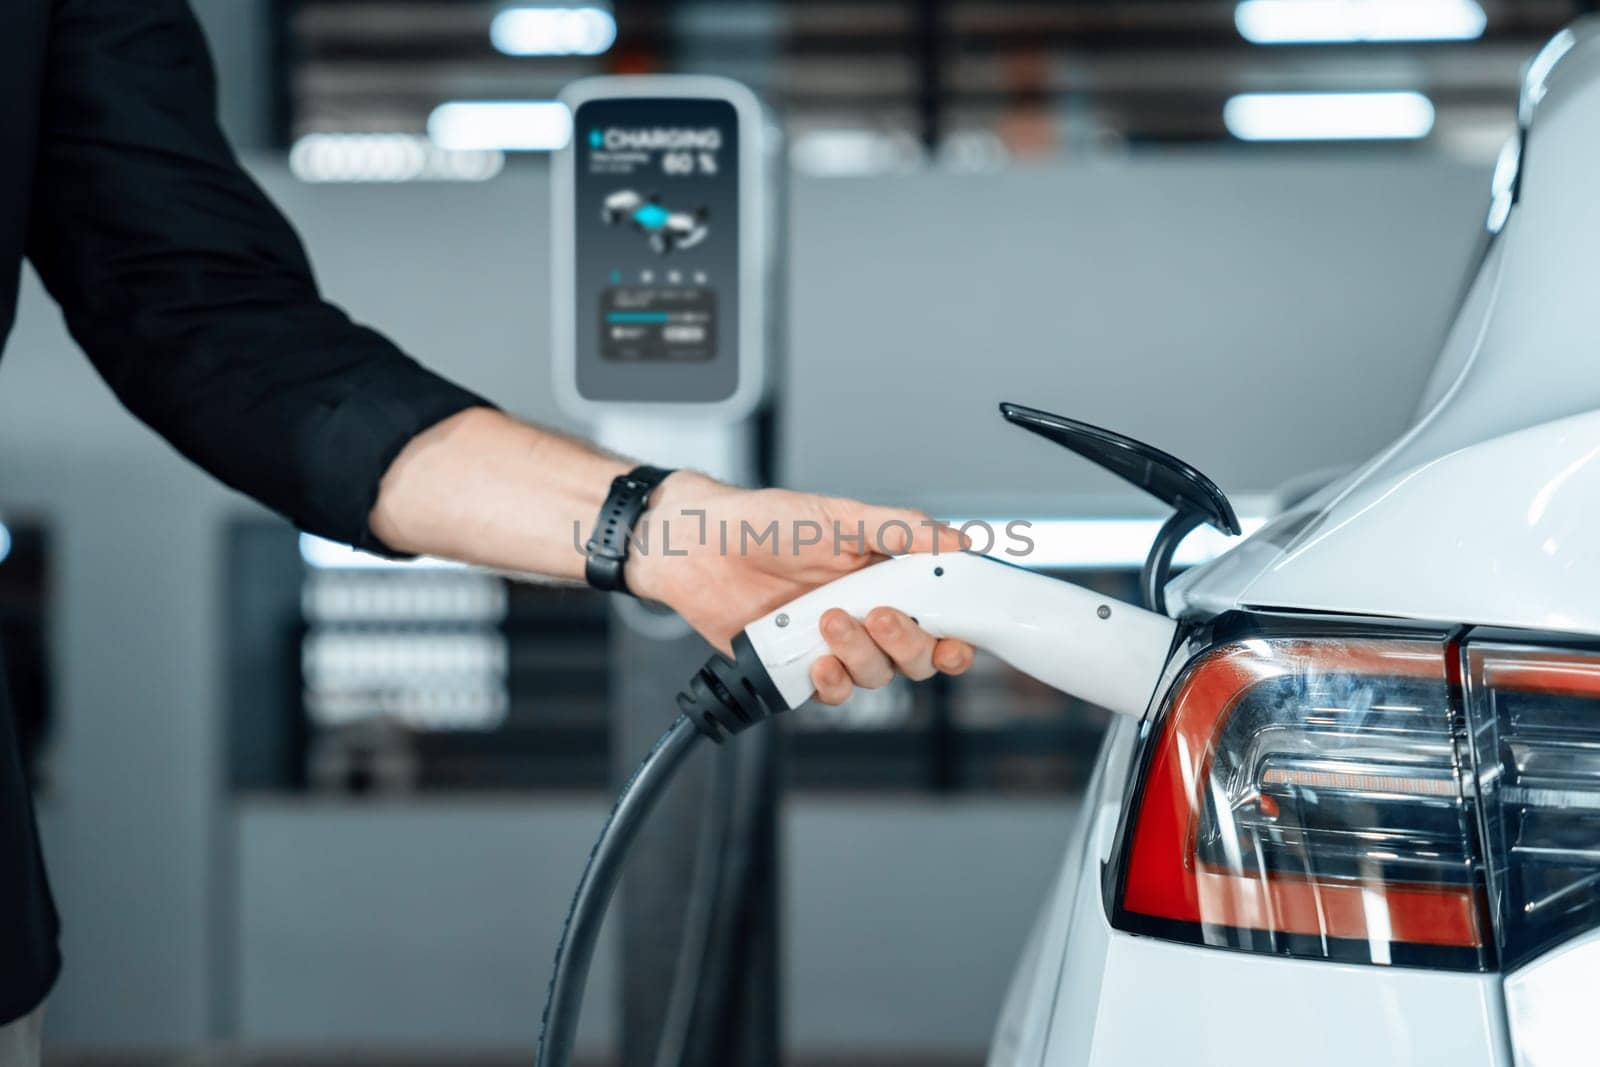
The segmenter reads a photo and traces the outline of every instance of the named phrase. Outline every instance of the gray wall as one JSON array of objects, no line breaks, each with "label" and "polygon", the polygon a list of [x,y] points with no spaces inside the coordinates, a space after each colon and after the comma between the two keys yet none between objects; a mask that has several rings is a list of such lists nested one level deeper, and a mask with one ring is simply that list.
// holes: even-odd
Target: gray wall
[{"label": "gray wall", "polygon": [[[604,800],[557,797],[535,800],[486,797],[370,804],[256,798],[241,806],[239,821],[236,1038],[246,1043],[284,1047],[363,1044],[480,1049],[525,1048],[536,1036],[549,965],[576,879],[606,813]],[[616,1021],[614,960],[609,928],[598,951],[578,1041],[584,1051],[608,1050]]]},{"label": "gray wall", "polygon": [[[605,814],[603,802],[460,799],[368,805],[253,801],[242,810],[238,1038],[250,1045],[299,1048],[320,1045],[527,1051],[535,1034],[551,956],[576,874]],[[812,1054],[919,1052],[942,1055],[982,1051],[1028,928],[1060,861],[1074,808],[1062,802],[989,799],[933,803],[912,798],[850,797],[794,801],[784,821],[785,1023],[792,1042]],[[601,945],[580,1030],[580,1052],[595,1055],[614,1050],[617,977],[611,944]]]},{"label": "gray wall", "polygon": [[[1150,440],[1193,462],[1231,493],[1261,492],[1315,467],[1359,461],[1399,429],[1419,394],[1487,209],[1485,173],[1422,156],[1182,154],[1115,165],[1023,169],[983,176],[914,175],[888,179],[799,182],[794,195],[794,360],[787,375],[785,453],[789,482],[866,496],[924,501],[988,490],[1001,499],[1042,492],[1041,508],[1064,507],[1057,494],[1100,494],[1119,483],[1007,426],[994,411],[999,400],[1012,400],[1086,419]],[[906,435],[892,438],[880,427],[884,414]]]},{"label": "gray wall", "polygon": [[[1420,384],[1478,222],[1485,174],[1429,157],[1178,156],[1114,167],[1050,167],[984,177],[937,174],[797,183],[793,200],[794,350],[785,378],[784,471],[797,484],[927,503],[979,496],[1019,510],[1059,506],[1053,494],[1102,492],[1110,485],[1000,426],[991,403],[1009,397],[1096,418],[1190,455],[1232,490],[1264,488],[1301,469],[1358,458],[1397,429]],[[47,847],[65,915],[69,968],[52,1007],[53,1038],[70,1044],[176,1046],[204,1039],[212,1025],[212,993],[240,975],[219,973],[209,928],[213,840],[230,826],[220,815],[217,657],[219,521],[248,505],[207,482],[123,414],[63,335],[57,315],[30,279],[0,378],[0,505],[49,514],[61,535],[55,625],[61,730],[45,812]],[[309,187],[262,162],[267,186],[302,227],[330,295],[441,369],[531,417],[561,422],[548,401],[543,171],[523,167],[486,186]],[[838,963],[859,958],[866,926],[883,961],[904,960],[905,993],[940,1005],[970,997],[971,1013],[945,1013],[951,1041],[981,1046],[1013,927],[951,923],[951,904],[922,914],[899,907],[900,886],[950,870],[935,816],[965,819],[990,809],[960,805],[875,807],[887,828],[836,839],[855,823],[803,805],[795,810],[796,857],[861,842],[790,888],[791,1011],[797,1042],[823,1044],[846,1032],[833,1011],[854,998],[845,978],[871,973],[878,997],[883,975]],[[1024,916],[1040,895],[1060,827],[1044,816],[994,840],[993,869],[1018,872],[1002,910]],[[263,917],[312,917],[341,883],[281,882],[258,864],[242,895]],[[280,946],[277,957],[238,962],[250,1000],[242,1022],[275,1032],[296,1014],[259,979],[294,970]],[[827,877],[870,879],[874,911],[823,912]],[[381,977],[389,945],[381,922],[340,943]],[[561,862],[527,876],[556,879],[524,900],[558,899],[574,872]],[[892,866],[868,864],[882,840],[908,841]],[[487,965],[482,986],[459,984],[462,997],[496,997]],[[469,1005],[456,1005],[462,1028],[486,1019]],[[536,948],[527,957],[536,976],[549,954]],[[948,943],[950,969],[926,953]],[[347,864],[351,892],[368,876]],[[485,907],[510,916],[511,897]]]}]

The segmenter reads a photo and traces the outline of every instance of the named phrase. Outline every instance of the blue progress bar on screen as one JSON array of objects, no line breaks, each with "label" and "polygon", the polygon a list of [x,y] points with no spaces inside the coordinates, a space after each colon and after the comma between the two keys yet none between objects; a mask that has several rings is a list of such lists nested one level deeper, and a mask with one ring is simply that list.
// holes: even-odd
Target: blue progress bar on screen
[{"label": "blue progress bar on screen", "polygon": [[666,323],[670,317],[666,312],[608,312],[606,321],[616,323]]}]

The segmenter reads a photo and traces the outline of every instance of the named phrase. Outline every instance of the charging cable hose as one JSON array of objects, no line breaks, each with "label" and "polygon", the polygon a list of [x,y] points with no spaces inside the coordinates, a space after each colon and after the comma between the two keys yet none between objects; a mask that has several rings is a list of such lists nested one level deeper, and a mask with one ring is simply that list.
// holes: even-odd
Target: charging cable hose
[{"label": "charging cable hose", "polygon": [[[734,657],[712,656],[677,697],[679,715],[623,790],[589,858],[558,946],[537,1060],[538,1067],[568,1067],[579,1013],[598,933],[631,842],[677,770],[700,739],[720,741],[810,698],[810,668],[828,650],[818,625],[823,612],[836,607],[860,619],[876,605],[894,604],[935,636],[957,638],[982,647],[1022,673],[1084,701],[1138,719],[1146,714],[1175,644],[1178,624],[1166,616],[1112,600],[1097,592],[969,551],[939,555],[905,555],[864,568],[810,591],[751,624],[732,641]],[[1162,574],[1190,516],[1170,520],[1147,576],[1147,595],[1158,604]]]},{"label": "charging cable hose", "polygon": [[603,920],[620,878],[629,848],[677,771],[702,739],[718,742],[787,708],[746,640],[735,640],[736,660],[718,654],[707,661],[677,698],[679,714],[623,788],[592,849],[571,904],[558,947],[544,1011],[536,1067],[569,1067],[586,985]]},{"label": "charging cable hose", "polygon": [[[748,842],[733,839],[736,809],[745,807],[737,793],[740,774],[739,747],[723,746],[714,755],[698,839],[692,879],[681,926],[679,949],[654,1060],[654,1067],[680,1067],[702,1061],[689,1059],[697,1020],[703,1010],[702,986],[718,979],[724,938],[718,936],[718,917],[728,911],[724,898],[731,882],[742,886],[744,864],[733,854],[748,852]],[[721,990],[723,986],[717,983],[706,988]]]}]

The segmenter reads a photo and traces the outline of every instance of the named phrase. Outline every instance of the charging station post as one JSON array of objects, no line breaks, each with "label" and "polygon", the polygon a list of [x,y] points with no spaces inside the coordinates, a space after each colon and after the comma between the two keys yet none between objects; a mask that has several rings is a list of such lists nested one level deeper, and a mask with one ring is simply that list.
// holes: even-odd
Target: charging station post
[{"label": "charging station post", "polygon": [[[759,426],[770,364],[775,273],[773,137],[753,93],[727,79],[682,75],[595,77],[572,84],[561,96],[573,113],[573,139],[553,160],[553,358],[556,394],[566,412],[589,425],[606,448],[659,465],[697,469],[729,481],[754,484],[763,472]],[[673,1065],[779,1061],[775,732],[763,730],[688,764],[632,850],[622,889],[622,1062],[630,1067],[654,1067],[672,1044]],[[702,661],[710,649],[680,619],[650,604],[614,597],[609,697],[614,767],[620,781],[641,761],[670,717],[660,698],[684,684],[684,664]],[[702,901],[706,859],[716,861],[715,901]],[[731,804],[739,818],[717,824],[715,804]],[[713,832],[720,833],[721,849],[697,848]]]}]

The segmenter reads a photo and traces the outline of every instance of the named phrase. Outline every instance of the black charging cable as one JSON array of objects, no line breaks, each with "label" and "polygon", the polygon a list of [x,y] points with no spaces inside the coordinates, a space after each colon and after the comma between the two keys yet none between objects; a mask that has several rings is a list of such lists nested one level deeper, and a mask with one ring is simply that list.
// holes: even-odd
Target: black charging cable
[{"label": "black charging cable", "polygon": [[1209,521],[1200,511],[1180,509],[1166,520],[1155,537],[1141,571],[1140,585],[1145,606],[1152,611],[1163,615],[1167,614],[1165,587],[1177,548],[1190,532]]},{"label": "black charging cable", "polygon": [[722,911],[724,888],[733,865],[729,853],[737,803],[736,790],[739,772],[739,746],[722,746],[714,755],[698,838],[693,874],[681,928],[677,958],[657,1044],[654,1067],[682,1067],[691,1062],[688,1057],[702,986],[713,967],[713,957],[717,952],[716,922]]},{"label": "black charging cable", "polygon": [[544,1012],[536,1067],[569,1067],[581,1008],[601,925],[620,879],[627,851],[666,788],[692,750],[703,738],[718,742],[787,708],[746,638],[741,634],[734,642],[735,658],[712,656],[676,699],[680,714],[653,747],[623,789],[603,827],[583,871],[559,941]]}]

